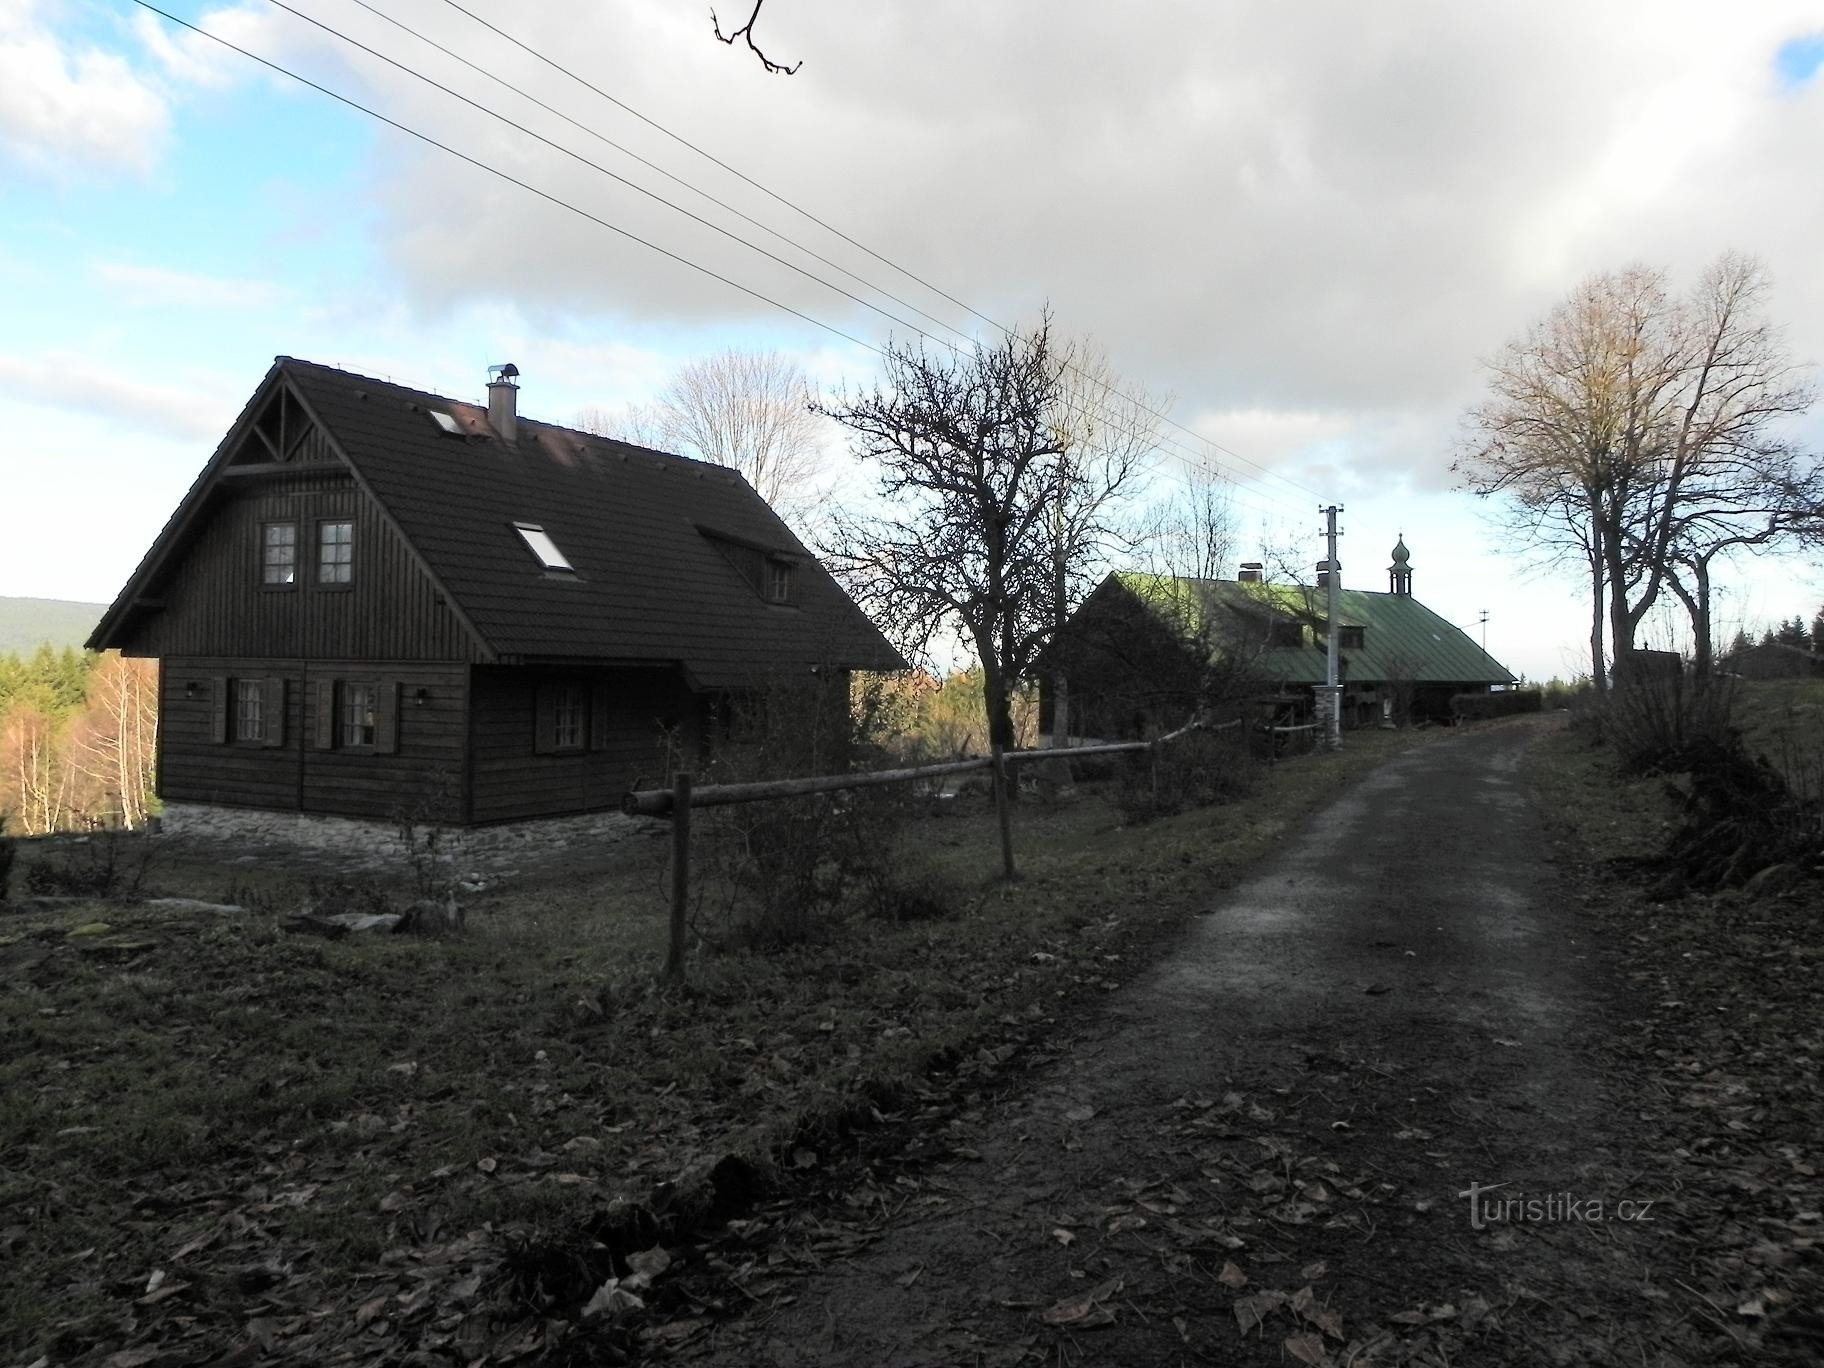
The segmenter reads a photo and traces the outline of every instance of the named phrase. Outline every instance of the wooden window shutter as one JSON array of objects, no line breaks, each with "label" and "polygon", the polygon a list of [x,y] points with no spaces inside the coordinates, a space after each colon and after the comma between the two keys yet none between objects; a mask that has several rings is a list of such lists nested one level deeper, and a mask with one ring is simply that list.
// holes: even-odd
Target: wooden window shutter
[{"label": "wooden window shutter", "polygon": [[322,680],[317,683],[315,694],[316,702],[315,711],[314,744],[316,749],[327,750],[334,748],[337,728],[336,701],[336,686],[333,680]]},{"label": "wooden window shutter", "polygon": [[395,679],[380,682],[377,691],[376,722],[375,731],[375,752],[382,754],[395,754],[399,748],[399,713],[400,683]]},{"label": "wooden window shutter", "polygon": [[231,690],[229,678],[217,676],[211,679],[211,739],[214,744],[226,744],[229,739],[229,706]]},{"label": "wooden window shutter", "polygon": [[596,683],[590,689],[589,746],[591,750],[600,751],[606,749],[611,739],[612,731],[610,714],[611,696],[608,684]]},{"label": "wooden window shutter", "polygon": [[549,754],[555,752],[555,712],[556,702],[555,691],[550,685],[539,685],[536,692],[534,753]]},{"label": "wooden window shutter", "polygon": [[281,677],[262,679],[262,723],[265,746],[271,748],[281,747],[285,744],[286,720],[286,697],[285,680]]}]

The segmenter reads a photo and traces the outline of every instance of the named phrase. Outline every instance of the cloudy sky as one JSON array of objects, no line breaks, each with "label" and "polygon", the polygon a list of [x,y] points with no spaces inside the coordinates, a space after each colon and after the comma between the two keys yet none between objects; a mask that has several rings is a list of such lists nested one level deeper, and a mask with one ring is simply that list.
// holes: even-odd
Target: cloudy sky
[{"label": "cloudy sky", "polygon": [[[757,36],[798,74],[769,76],[748,51],[715,43],[702,0],[296,0],[217,7],[163,0],[170,12],[374,111],[363,113],[121,0],[0,0],[0,494],[0,594],[111,599],[276,353],[291,354],[478,399],[489,362],[519,364],[524,413],[554,420],[650,397],[680,360],[731,344],[785,349],[825,384],[868,380],[887,335],[981,336],[1051,307],[1061,329],[1096,336],[1125,376],[1175,400],[1156,493],[1202,462],[1230,473],[1243,551],[1271,543],[1321,557],[1319,504],[1343,504],[1345,580],[1384,589],[1388,547],[1404,532],[1420,597],[1459,624],[1487,615],[1490,652],[1535,679],[1577,669],[1585,627],[1579,588],[1504,546],[1447,469],[1486,357],[1589,273],[1643,261],[1683,286],[1725,248],[1758,254],[1774,278],[1773,309],[1799,359],[1824,361],[1824,8],[1813,0],[1528,3],[1137,3],[766,0]],[[1718,606],[1725,630],[1818,610],[1824,578],[1813,561],[1744,564]],[[1824,421],[1799,434],[1824,447]]]}]

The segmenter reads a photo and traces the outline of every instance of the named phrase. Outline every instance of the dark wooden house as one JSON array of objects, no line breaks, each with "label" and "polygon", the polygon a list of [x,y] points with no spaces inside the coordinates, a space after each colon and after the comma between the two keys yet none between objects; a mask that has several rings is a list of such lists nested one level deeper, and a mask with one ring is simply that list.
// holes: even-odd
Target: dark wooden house
[{"label": "dark wooden house", "polygon": [[[1069,620],[1046,656],[1068,678],[1072,732],[1101,737],[1141,736],[1180,725],[1201,709],[1212,689],[1232,701],[1245,698],[1279,721],[1310,718],[1316,689],[1326,682],[1328,632],[1326,570],[1320,565],[1314,586],[1267,582],[1260,563],[1250,562],[1235,580],[1196,580],[1130,573],[1110,574]],[[1386,593],[1338,587],[1339,668],[1345,725],[1362,725],[1386,720],[1451,719],[1454,698],[1511,685],[1515,678],[1467,635],[1413,598],[1410,557],[1402,539],[1394,549]],[[1050,726],[1048,687],[1041,683],[1043,725]]]},{"label": "dark wooden house", "polygon": [[518,417],[514,367],[501,368],[479,406],[280,356],[93,635],[89,646],[160,659],[159,793],[166,802],[387,819],[407,810],[463,827],[613,809],[627,787],[701,755],[730,702],[815,676],[840,689],[852,669],[899,670],[905,664],[746,480],[732,470]]}]

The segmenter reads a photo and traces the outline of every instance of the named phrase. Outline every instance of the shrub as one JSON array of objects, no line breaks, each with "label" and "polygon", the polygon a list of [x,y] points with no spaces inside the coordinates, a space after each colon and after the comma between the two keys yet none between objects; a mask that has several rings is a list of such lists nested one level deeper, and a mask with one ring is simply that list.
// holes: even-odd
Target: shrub
[{"label": "shrub", "polygon": [[1635,774],[1689,772],[1699,762],[1709,763],[1717,754],[1742,753],[1742,740],[1735,723],[1737,689],[1733,679],[1680,674],[1626,680],[1613,687],[1595,711],[1593,722],[1598,739],[1611,745],[1623,770]]},{"label": "shrub", "polygon": [[1219,804],[1245,796],[1253,788],[1257,771],[1241,727],[1222,732],[1195,731],[1156,748],[1127,758],[1113,800],[1128,824],[1138,824],[1194,808]]},{"label": "shrub", "polygon": [[[902,915],[918,903],[895,849],[896,836],[916,799],[909,786],[895,785],[707,808],[693,817],[693,882],[696,932],[707,944],[724,948],[774,949],[828,939],[853,904],[871,910],[899,905]],[[870,768],[882,757],[884,712],[865,706],[851,708],[849,698],[829,684],[786,682],[734,708],[726,723],[732,739],[700,783],[729,783]]]},{"label": "shrub", "polygon": [[136,899],[154,860],[155,847],[117,823],[84,818],[84,834],[47,842],[43,856],[26,867],[25,882],[29,892],[39,895]]},{"label": "shrub", "polygon": [[1542,707],[1542,693],[1537,689],[1511,690],[1478,694],[1458,694],[1451,697],[1451,710],[1454,718],[1460,721],[1475,721],[1540,712]]}]

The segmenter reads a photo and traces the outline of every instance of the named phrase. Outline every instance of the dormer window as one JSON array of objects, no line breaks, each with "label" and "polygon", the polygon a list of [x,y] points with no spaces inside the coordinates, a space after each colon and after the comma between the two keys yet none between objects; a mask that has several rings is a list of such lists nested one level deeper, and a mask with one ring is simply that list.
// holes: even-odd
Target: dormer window
[{"label": "dormer window", "polygon": [[1295,621],[1276,620],[1271,623],[1269,629],[1269,645],[1273,647],[1299,647],[1305,644],[1302,625]]},{"label": "dormer window", "polygon": [[541,526],[527,523],[515,523],[514,527],[528,548],[546,570],[574,573],[574,568],[552,539]]},{"label": "dormer window", "polygon": [[1350,650],[1365,649],[1365,627],[1359,626],[1339,626],[1338,633],[1338,639],[1339,649]]},{"label": "dormer window", "polygon": [[765,564],[763,585],[765,598],[771,604],[789,604],[795,601],[796,581],[796,567],[792,562],[779,558],[768,558]]}]

